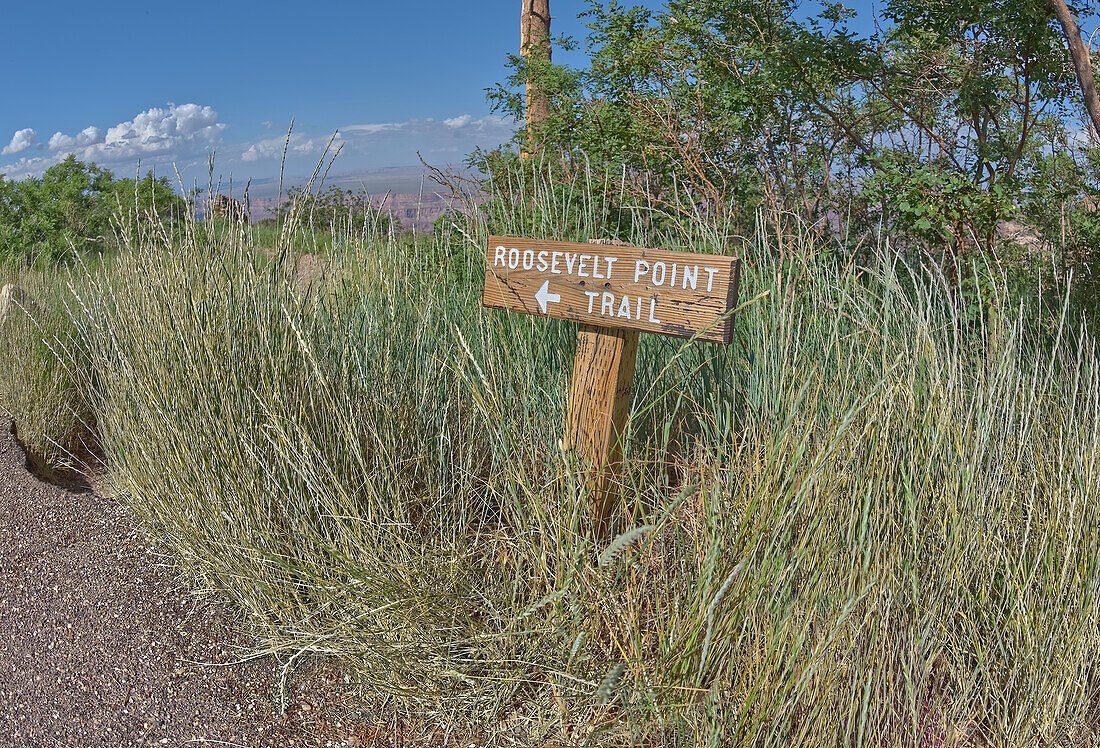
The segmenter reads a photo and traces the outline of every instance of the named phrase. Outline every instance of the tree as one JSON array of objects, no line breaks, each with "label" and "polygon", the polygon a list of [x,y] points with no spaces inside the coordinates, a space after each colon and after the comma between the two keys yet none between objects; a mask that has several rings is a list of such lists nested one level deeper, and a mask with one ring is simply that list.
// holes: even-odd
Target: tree
[{"label": "tree", "polygon": [[534,76],[549,98],[549,115],[537,130],[540,142],[578,163],[595,162],[624,177],[621,183],[632,197],[666,211],[691,215],[706,213],[725,223],[750,219],[757,206],[767,199],[821,218],[826,212],[837,159],[855,138],[840,127],[850,94],[836,74],[836,65],[815,65],[826,54],[847,65],[858,65],[859,50],[844,27],[846,12],[833,8],[811,23],[792,22],[797,6],[795,0],[673,0],[663,12],[591,0],[585,14],[591,31],[586,42],[592,63],[586,70],[551,65],[536,69],[517,57],[509,60],[515,71],[508,84],[491,90],[490,99],[499,108],[519,115],[523,104],[511,89]]},{"label": "tree", "polygon": [[276,211],[276,216],[281,220],[302,221],[314,231],[337,231],[357,236],[367,231],[385,233],[389,231],[391,223],[390,216],[369,202],[369,197],[365,190],[355,191],[331,186],[321,192],[312,193],[302,187],[291,187],[288,198]]},{"label": "tree", "polygon": [[[662,11],[589,0],[587,45],[592,63],[581,70],[552,65],[536,69],[513,57],[514,76],[489,94],[497,108],[519,113],[523,104],[512,88],[535,78],[548,97],[549,113],[536,132],[541,143],[561,154],[566,176],[572,164],[595,163],[622,177],[619,185],[634,200],[665,214],[704,215],[742,234],[751,230],[758,206],[767,205],[771,216],[793,215],[819,232],[859,237],[887,228],[897,246],[945,252],[951,266],[973,246],[992,246],[997,223],[1018,214],[1041,178],[1051,144],[1069,144],[1074,86],[1063,43],[1045,0],[887,0],[888,29],[864,38],[849,29],[854,12],[835,2],[809,17],[797,0],[670,0]],[[1079,178],[1061,169],[1069,184]]]},{"label": "tree", "polygon": [[[522,0],[520,54],[536,67],[549,65],[551,61],[551,49],[549,0]],[[529,76],[526,83],[526,123],[529,146],[537,150],[537,142],[534,131],[540,123],[546,120],[549,115],[549,104],[547,92],[540,86],[538,78]]]},{"label": "tree", "polygon": [[70,260],[78,254],[106,251],[115,241],[114,221],[124,214],[143,221],[163,221],[181,217],[187,208],[184,200],[175,194],[166,178],[155,178],[150,171],[143,179],[115,179],[111,172],[92,163],[83,163],[71,155],[61,162],[47,169],[41,177],[15,181],[0,177],[0,259],[27,264],[55,264]]},{"label": "tree", "polygon": [[877,153],[867,177],[866,203],[878,208],[867,217],[887,226],[895,237],[908,237],[932,251],[943,250],[949,277],[958,276],[957,266],[970,248],[993,248],[997,224],[1017,214],[1043,171],[1037,167],[1050,142],[1064,142],[1071,124],[1068,110],[1073,81],[1067,72],[1061,38],[1051,22],[1046,0],[946,2],[942,0],[889,0],[884,14],[893,23],[876,50],[876,69],[865,85],[865,106],[873,126]]}]

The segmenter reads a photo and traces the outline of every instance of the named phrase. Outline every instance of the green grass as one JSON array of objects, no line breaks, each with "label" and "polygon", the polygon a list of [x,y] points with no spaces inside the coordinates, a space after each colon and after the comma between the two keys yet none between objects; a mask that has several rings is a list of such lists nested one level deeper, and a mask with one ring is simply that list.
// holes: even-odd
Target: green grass
[{"label": "green grass", "polygon": [[[575,335],[569,324],[480,308],[482,242],[491,230],[581,241],[603,234],[604,209],[583,182],[553,197],[537,180],[490,224],[476,219],[432,239],[338,238],[324,286],[306,295],[294,284],[294,242],[279,242],[274,258],[256,255],[243,232],[133,235],[118,260],[71,283],[63,358],[88,362],[65,371],[94,414],[111,484],[199,588],[216,590],[247,612],[259,650],[277,653],[289,667],[308,655],[339,658],[362,688],[364,715],[403,722],[411,739],[435,735],[496,744],[839,745],[1085,745],[1095,741],[1098,713],[1100,396],[1095,343],[1066,320],[1052,331],[1036,323],[1042,312],[1009,296],[997,271],[979,267],[982,309],[961,315],[941,274],[877,252],[864,266],[844,264],[804,239],[777,251],[771,221],[733,247],[745,260],[735,343],[728,347],[643,336],[614,540],[594,545],[576,467],[559,446]],[[636,244],[724,252],[728,240],[699,224],[631,237]],[[40,355],[25,346],[4,353],[7,362]],[[51,396],[36,380],[7,387]]]}]

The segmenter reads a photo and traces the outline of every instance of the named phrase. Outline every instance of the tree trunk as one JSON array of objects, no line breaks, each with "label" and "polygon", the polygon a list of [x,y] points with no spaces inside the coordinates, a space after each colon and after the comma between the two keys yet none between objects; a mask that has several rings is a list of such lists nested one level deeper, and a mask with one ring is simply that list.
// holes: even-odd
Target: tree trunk
[{"label": "tree trunk", "polygon": [[1080,29],[1064,0],[1047,0],[1062,28],[1074,65],[1081,92],[1096,135],[1100,139],[1100,102],[1098,98],[1094,74],[1088,48],[1083,41]]},{"label": "tree trunk", "polygon": [[[521,31],[520,54],[528,59],[528,63],[542,61],[549,62],[551,57],[549,0],[522,0]],[[526,123],[528,134],[528,154],[538,150],[533,138],[534,128],[549,116],[549,102],[547,93],[540,86],[537,81],[533,82],[529,74],[526,85]]]}]

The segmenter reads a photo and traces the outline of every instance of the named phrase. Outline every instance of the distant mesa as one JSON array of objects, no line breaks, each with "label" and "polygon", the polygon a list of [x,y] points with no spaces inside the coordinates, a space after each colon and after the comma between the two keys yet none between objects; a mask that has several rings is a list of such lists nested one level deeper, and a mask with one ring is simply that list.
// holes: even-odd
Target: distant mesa
[{"label": "distant mesa", "polygon": [[[421,193],[371,194],[367,199],[369,203],[379,208],[398,225],[407,230],[431,232],[434,222],[450,210],[462,209],[461,203],[448,197],[429,192]],[[257,221],[274,217],[285,198],[270,197],[249,200],[252,220]]]},{"label": "distant mesa", "polygon": [[[329,175],[318,192],[333,187],[367,193],[369,203],[379,208],[403,229],[424,232],[432,231],[434,222],[450,210],[461,210],[462,204],[444,191],[439,185],[428,178],[423,167],[392,167],[352,171]],[[280,197],[278,177],[251,180],[247,202],[251,220],[255,222],[275,217],[290,187],[308,183],[308,177],[284,178]]]}]

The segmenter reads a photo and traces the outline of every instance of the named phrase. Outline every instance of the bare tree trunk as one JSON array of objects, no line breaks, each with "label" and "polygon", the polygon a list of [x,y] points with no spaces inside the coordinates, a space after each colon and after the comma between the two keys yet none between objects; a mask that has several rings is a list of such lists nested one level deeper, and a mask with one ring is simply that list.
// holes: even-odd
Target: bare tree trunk
[{"label": "bare tree trunk", "polygon": [[[522,0],[521,31],[520,53],[530,62],[537,61],[549,61],[551,57],[549,0]],[[549,117],[549,102],[547,93],[535,82],[529,76],[526,85],[526,122],[528,134],[528,152],[538,151],[533,139],[534,127]]]},{"label": "bare tree trunk", "polygon": [[1080,28],[1064,0],[1047,0],[1061,26],[1072,58],[1087,112],[1090,116],[1094,131],[1100,138],[1100,101],[1098,97],[1094,74],[1088,48],[1083,41]]}]

